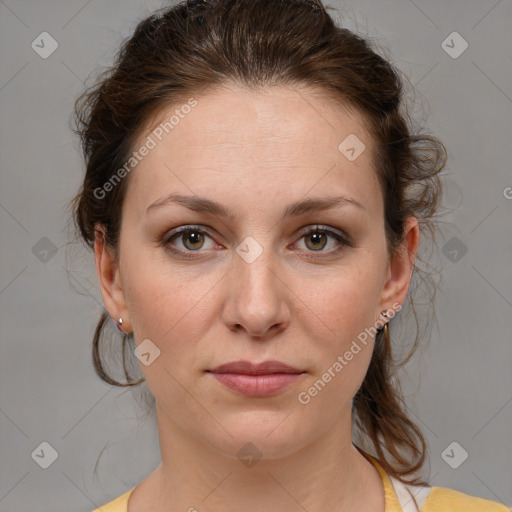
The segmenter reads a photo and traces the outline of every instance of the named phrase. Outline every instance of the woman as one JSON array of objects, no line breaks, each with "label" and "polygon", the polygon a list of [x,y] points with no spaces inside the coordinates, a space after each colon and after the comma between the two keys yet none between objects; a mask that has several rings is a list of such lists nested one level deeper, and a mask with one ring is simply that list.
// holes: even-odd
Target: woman
[{"label": "woman", "polygon": [[104,327],[112,320],[139,361],[144,380],[155,398],[162,462],[144,481],[99,511],[306,511],[506,511],[503,505],[442,488],[430,487],[419,476],[427,450],[420,430],[407,415],[395,379],[389,323],[404,305],[415,270],[420,234],[432,229],[441,188],[439,175],[446,161],[443,144],[431,136],[410,133],[402,105],[402,85],[397,71],[362,39],[345,29],[337,28],[323,6],[315,1],[189,0],[144,19],[122,48],[115,66],[77,104],[78,132],[82,138],[87,170],[82,189],[74,201],[74,217],[81,237],[95,252],[97,273],[106,310],[97,327],[93,346],[96,371],[108,383],[121,386],[140,384],[126,373],[127,382],[117,382],[104,371],[100,346]]}]

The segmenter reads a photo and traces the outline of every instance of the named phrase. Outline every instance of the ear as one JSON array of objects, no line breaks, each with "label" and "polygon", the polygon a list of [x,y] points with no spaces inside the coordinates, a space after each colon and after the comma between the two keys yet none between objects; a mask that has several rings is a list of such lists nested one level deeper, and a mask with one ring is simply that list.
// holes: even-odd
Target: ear
[{"label": "ear", "polygon": [[389,263],[386,282],[382,290],[381,298],[380,311],[393,309],[393,305],[399,304],[402,305],[406,298],[409,288],[419,244],[419,229],[418,220],[412,216],[406,219],[405,222],[403,242],[397,247],[393,254]]},{"label": "ear", "polygon": [[121,283],[118,260],[113,251],[106,243],[106,232],[104,226],[97,224],[95,227],[95,242],[94,246],[95,254],[95,264],[100,286],[100,289],[104,304],[111,317],[112,317],[116,323],[119,318],[123,318],[123,323],[122,330],[127,333],[132,331],[132,327],[127,308],[125,296]]}]

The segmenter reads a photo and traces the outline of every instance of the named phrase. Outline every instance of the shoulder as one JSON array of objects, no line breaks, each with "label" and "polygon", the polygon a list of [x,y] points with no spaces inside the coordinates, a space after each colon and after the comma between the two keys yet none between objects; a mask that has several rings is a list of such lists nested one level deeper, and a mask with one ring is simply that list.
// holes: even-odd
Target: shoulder
[{"label": "shoulder", "polygon": [[94,510],[93,512],[127,512],[128,502],[129,497],[133,490],[133,488],[124,494],[109,502]]},{"label": "shoulder", "polygon": [[386,473],[375,457],[368,456],[369,460],[374,464],[382,479],[384,487],[386,504],[386,512],[416,512],[419,508],[421,512],[512,512],[511,508],[500,503],[476,497],[448,488],[432,486],[420,486],[404,483]]},{"label": "shoulder", "polygon": [[423,507],[421,512],[510,512],[511,509],[500,503],[472,496],[455,490],[438,487],[432,487]]}]

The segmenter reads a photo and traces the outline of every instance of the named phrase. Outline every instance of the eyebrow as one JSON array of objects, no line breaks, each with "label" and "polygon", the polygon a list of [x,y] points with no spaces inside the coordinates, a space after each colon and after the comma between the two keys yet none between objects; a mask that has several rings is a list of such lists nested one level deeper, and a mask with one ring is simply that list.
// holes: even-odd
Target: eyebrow
[{"label": "eyebrow", "polygon": [[[191,210],[231,219],[235,218],[235,213],[221,204],[206,198],[197,196],[191,196],[176,194],[171,194],[156,201],[147,207],[146,214],[157,208],[173,204],[179,204]],[[309,212],[326,210],[341,206],[353,205],[364,210],[364,206],[359,202],[353,198],[341,196],[335,197],[318,197],[301,200],[294,202],[287,206],[282,216],[282,218],[299,216]]]}]

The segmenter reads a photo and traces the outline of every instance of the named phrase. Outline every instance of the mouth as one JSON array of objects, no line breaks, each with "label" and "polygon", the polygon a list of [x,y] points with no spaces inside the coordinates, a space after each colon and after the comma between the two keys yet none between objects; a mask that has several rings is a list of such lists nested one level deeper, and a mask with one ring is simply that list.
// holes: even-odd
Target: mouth
[{"label": "mouth", "polygon": [[246,361],[236,361],[217,366],[211,370],[207,370],[214,378],[218,382],[231,390],[244,395],[252,397],[266,397],[275,395],[297,381],[306,372],[285,364],[279,361],[266,361],[262,363],[256,364]]}]

